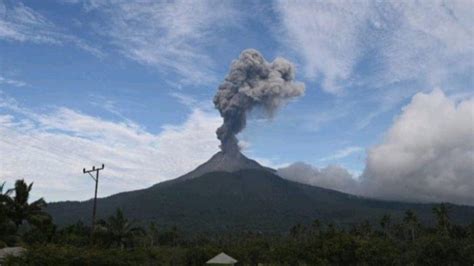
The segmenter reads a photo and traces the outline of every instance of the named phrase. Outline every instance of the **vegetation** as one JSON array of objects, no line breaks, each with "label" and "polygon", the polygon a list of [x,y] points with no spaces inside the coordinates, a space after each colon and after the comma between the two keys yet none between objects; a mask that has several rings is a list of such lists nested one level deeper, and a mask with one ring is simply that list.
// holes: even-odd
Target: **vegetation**
[{"label": "vegetation", "polygon": [[32,235],[41,232],[42,235],[54,228],[50,215],[43,210],[47,203],[41,198],[31,203],[28,202],[29,196],[33,183],[29,184],[29,185],[22,180],[18,180],[13,188],[3,192],[4,188],[4,182],[0,187],[0,245],[10,245],[19,242],[22,238],[26,239]]},{"label": "vegetation", "polygon": [[449,205],[444,204],[436,205],[432,210],[437,220],[434,225],[426,225],[420,222],[415,211],[407,210],[403,218],[398,220],[394,219],[389,215],[382,215],[377,223],[366,221],[343,227],[317,220],[307,224],[297,224],[288,229],[286,233],[270,234],[253,231],[206,234],[186,234],[177,227],[161,227],[152,222],[144,228],[129,220],[120,209],[106,219],[99,221],[93,234],[89,226],[80,221],[58,229],[43,211],[45,201],[39,200],[28,204],[27,199],[32,186],[18,180],[14,189],[3,192],[4,185],[0,186],[0,239],[3,245],[21,245],[28,249],[22,257],[10,257],[5,261],[5,265],[202,265],[210,258],[223,251],[237,259],[241,265],[329,265],[471,265],[474,261],[474,221],[465,227],[451,222]]}]

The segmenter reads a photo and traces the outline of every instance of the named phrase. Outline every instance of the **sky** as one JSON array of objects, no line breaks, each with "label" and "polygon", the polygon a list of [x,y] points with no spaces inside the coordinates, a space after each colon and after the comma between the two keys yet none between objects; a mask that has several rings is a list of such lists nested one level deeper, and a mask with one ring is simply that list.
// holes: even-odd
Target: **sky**
[{"label": "sky", "polygon": [[380,199],[425,202],[450,202],[474,206],[474,74],[474,1],[148,1],[64,0],[20,1],[0,0],[0,179],[10,188],[16,179],[34,182],[33,197],[44,197],[47,201],[84,200],[93,197],[93,182],[81,169],[106,164],[100,178],[99,197],[123,191],[139,189],[183,175],[208,159],[220,149],[215,131],[223,121],[211,102],[219,85],[225,78],[232,63],[244,49],[256,49],[270,62],[279,56],[289,60],[296,68],[296,80],[305,84],[305,95],[287,102],[270,120],[256,110],[249,114],[247,127],[238,136],[243,153],[267,166],[278,168],[282,176],[296,181]]}]

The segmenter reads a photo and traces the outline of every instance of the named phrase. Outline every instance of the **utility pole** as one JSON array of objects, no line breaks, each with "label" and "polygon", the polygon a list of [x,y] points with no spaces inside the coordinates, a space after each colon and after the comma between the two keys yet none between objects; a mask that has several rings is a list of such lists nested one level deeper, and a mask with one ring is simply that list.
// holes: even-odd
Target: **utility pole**
[{"label": "utility pole", "polygon": [[[89,174],[91,177],[95,182],[95,189],[93,206],[92,221],[91,236],[94,232],[95,226],[96,213],[97,197],[98,184],[99,178],[99,171],[103,170],[105,166],[103,163],[102,166],[99,168],[95,168],[95,166],[93,166],[91,170],[85,170],[87,169],[83,168],[83,174]],[[95,176],[90,173],[95,172],[96,172],[96,176],[94,177]]]}]

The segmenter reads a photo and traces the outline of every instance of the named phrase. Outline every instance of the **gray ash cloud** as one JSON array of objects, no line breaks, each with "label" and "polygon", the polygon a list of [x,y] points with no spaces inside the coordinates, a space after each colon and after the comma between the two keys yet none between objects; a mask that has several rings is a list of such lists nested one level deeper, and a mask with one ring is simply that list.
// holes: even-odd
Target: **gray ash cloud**
[{"label": "gray ash cloud", "polygon": [[303,95],[306,88],[303,83],[295,81],[295,66],[286,59],[278,57],[272,62],[267,62],[257,50],[251,49],[247,49],[242,52],[237,60],[233,61],[229,72],[223,83],[220,86],[214,98],[214,103],[223,118],[223,125],[217,129],[217,136],[221,143],[221,148],[223,152],[228,153],[239,152],[237,137],[235,136],[245,128],[247,114],[255,107],[261,107],[267,116],[272,116],[277,109],[291,99]]}]

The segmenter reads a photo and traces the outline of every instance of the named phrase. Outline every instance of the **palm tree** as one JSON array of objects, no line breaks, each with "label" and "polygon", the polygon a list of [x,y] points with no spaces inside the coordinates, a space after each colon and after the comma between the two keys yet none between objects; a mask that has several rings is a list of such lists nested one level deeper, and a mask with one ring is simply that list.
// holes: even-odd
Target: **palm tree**
[{"label": "palm tree", "polygon": [[317,236],[320,236],[321,232],[321,223],[319,219],[315,219],[312,224],[311,227],[312,233]]},{"label": "palm tree", "polygon": [[386,214],[385,216],[384,214],[380,221],[380,224],[382,228],[385,235],[386,236],[390,235],[389,234],[390,229],[391,225],[391,216]]},{"label": "palm tree", "polygon": [[6,197],[8,197],[8,192],[3,193],[3,189],[4,189],[5,182],[1,184],[0,187],[0,202],[3,202],[3,199]]},{"label": "palm tree", "polygon": [[5,240],[7,236],[11,233],[11,222],[8,218],[7,207],[7,202],[10,200],[9,195],[10,193],[8,191],[4,193],[3,191],[5,183],[4,183],[0,185],[0,240]]},{"label": "palm tree", "polygon": [[298,238],[304,235],[305,233],[305,227],[302,225],[298,223],[290,229],[290,235],[294,238]]},{"label": "palm tree", "polygon": [[150,241],[150,246],[153,247],[158,244],[158,232],[159,234],[158,228],[155,222],[151,222],[148,227],[148,234]]},{"label": "palm tree", "polygon": [[411,210],[407,210],[405,213],[404,221],[407,226],[408,226],[410,230],[411,236],[412,241],[415,241],[415,228],[418,224],[418,219],[415,213]]},{"label": "palm tree", "polygon": [[105,221],[100,221],[99,224],[105,231],[110,238],[113,244],[117,244],[122,250],[125,246],[129,242],[134,239],[133,238],[139,234],[143,234],[144,233],[143,229],[139,227],[135,227],[132,222],[125,218],[121,209],[117,209],[115,215],[111,216]]},{"label": "palm tree", "polygon": [[433,212],[436,216],[438,221],[438,230],[441,234],[446,235],[447,235],[449,231],[450,223],[448,213],[448,206],[443,203],[439,205],[432,208]]},{"label": "palm tree", "polygon": [[367,239],[368,237],[369,239],[372,233],[372,227],[369,221],[368,220],[364,220],[364,221],[354,225],[353,226],[350,232],[358,237]]},{"label": "palm tree", "polygon": [[[33,202],[29,203],[28,202],[31,189],[32,189],[33,183],[27,184],[22,180],[16,180],[14,188],[7,191],[6,194],[7,196],[1,199],[4,200],[8,215],[18,228],[24,221],[26,221],[31,224],[40,224],[51,219],[51,218],[47,213],[43,211],[43,208],[46,207],[46,203],[43,198],[41,198]],[[14,197],[9,196],[14,191]]]},{"label": "palm tree", "polygon": [[0,223],[4,221],[7,217],[7,215],[6,211],[7,207],[6,205],[9,200],[9,192],[3,193],[5,182],[0,185]]}]

